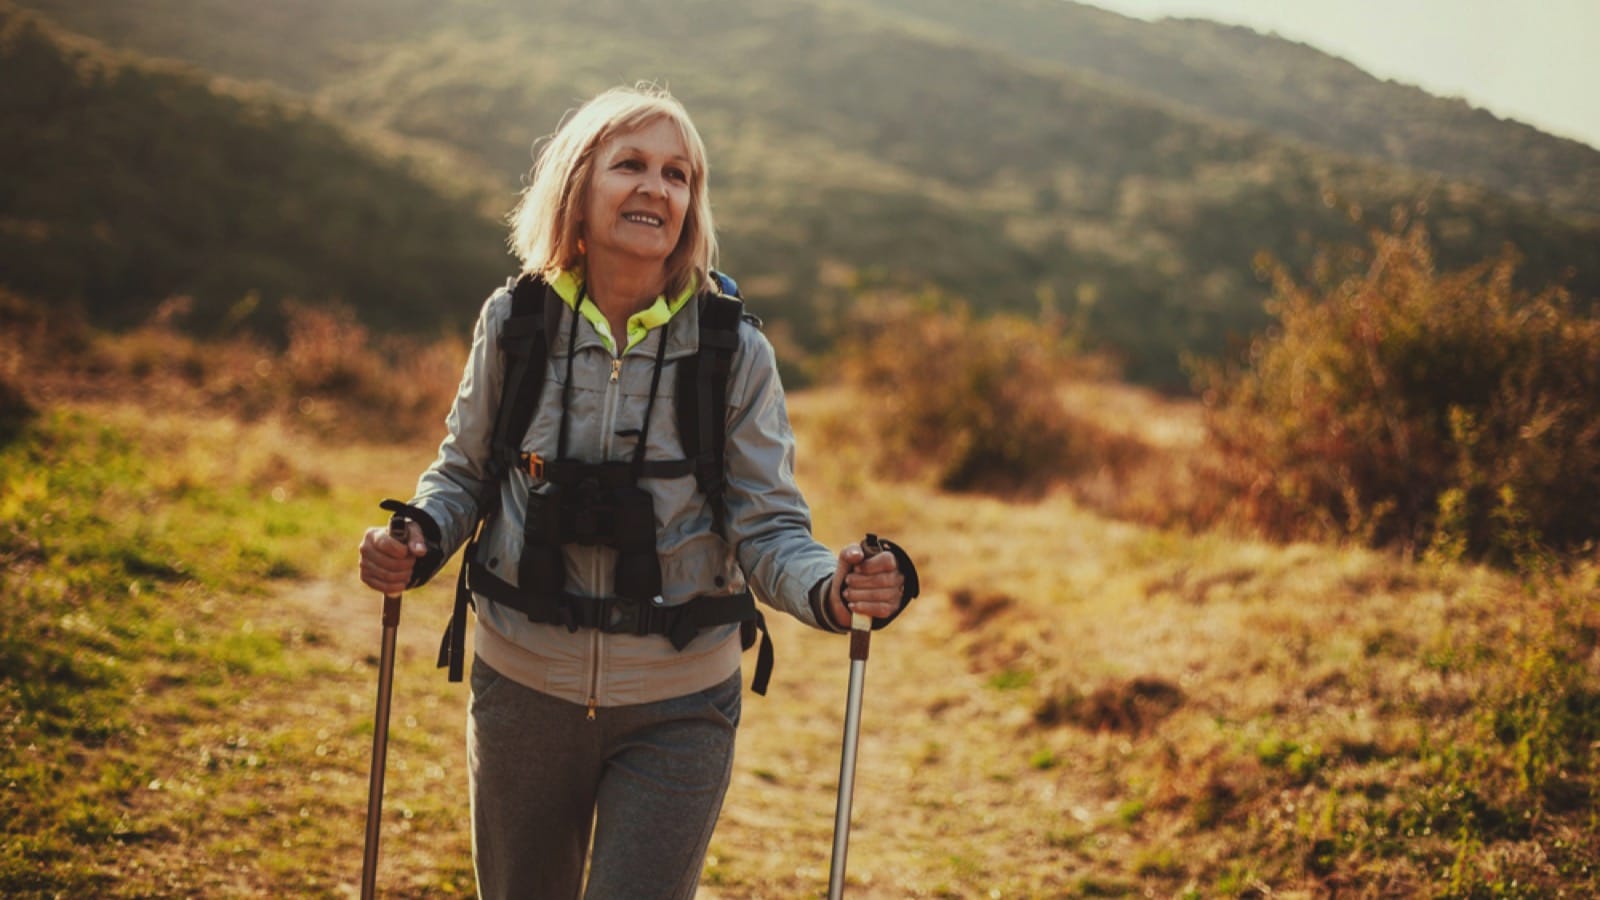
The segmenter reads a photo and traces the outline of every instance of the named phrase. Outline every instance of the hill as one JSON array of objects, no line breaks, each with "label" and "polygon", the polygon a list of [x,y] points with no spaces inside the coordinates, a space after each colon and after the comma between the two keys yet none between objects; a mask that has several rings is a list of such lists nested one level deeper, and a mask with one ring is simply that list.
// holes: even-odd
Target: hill
[{"label": "hill", "polygon": [[1600,217],[1600,150],[1476,108],[1458,98],[1438,98],[1416,87],[1374,77],[1349,62],[1306,45],[1250,29],[1197,19],[1135,20],[1078,3],[1049,0],[996,0],[981,5],[955,0],[867,0],[871,6],[922,25],[944,29],[1014,55],[1073,68],[1209,115],[1342,153],[1473,182],[1578,216]]},{"label": "hill", "polygon": [[[1511,242],[1527,256],[1520,273],[1531,283],[1566,282],[1582,297],[1600,296],[1600,224],[1540,202],[1538,188],[1503,189],[1325,147],[1271,123],[1224,118],[1195,103],[1011,47],[1011,35],[1032,23],[1038,45],[1068,35],[1179,34],[1061,4],[1083,21],[1058,22],[1054,6],[1001,5],[996,16],[1011,25],[988,36],[896,10],[791,0],[752,5],[727,0],[699,0],[671,5],[553,0],[533,4],[346,1],[260,5],[221,0],[139,0],[109,6],[30,0],[66,24],[138,52],[184,59],[213,72],[266,84],[406,155],[416,170],[474,192],[491,211],[508,207],[534,142],[577,100],[609,85],[644,77],[666,81],[694,112],[710,147],[725,266],[739,276],[776,335],[815,350],[840,328],[840,311],[871,287],[936,291],[967,298],[979,309],[1059,314],[1078,324],[1085,345],[1117,354],[1134,380],[1171,387],[1185,385],[1181,353],[1214,354],[1267,322],[1254,266],[1263,251],[1299,269],[1322,248],[1354,241],[1368,224],[1386,225],[1393,209],[1425,209],[1443,265],[1483,259]],[[1325,58],[1283,47],[1271,73],[1328,64]],[[442,295],[480,297],[484,289],[464,278]],[[1367,122],[1362,133],[1383,144],[1382,123]],[[1286,92],[1275,107],[1305,105]]]},{"label": "hill", "polygon": [[[246,324],[273,331],[283,298],[349,303],[377,326],[459,330],[471,307],[455,286],[487,283],[510,270],[499,229],[467,198],[448,194],[299,104],[255,87],[222,84],[192,67],[135,60],[61,33],[6,5],[0,10],[0,126],[9,136],[0,148],[0,255],[3,286],[56,307],[77,307],[102,326],[140,323],[171,297],[190,298],[189,324],[207,332]],[[460,301],[453,310],[440,297]]]}]

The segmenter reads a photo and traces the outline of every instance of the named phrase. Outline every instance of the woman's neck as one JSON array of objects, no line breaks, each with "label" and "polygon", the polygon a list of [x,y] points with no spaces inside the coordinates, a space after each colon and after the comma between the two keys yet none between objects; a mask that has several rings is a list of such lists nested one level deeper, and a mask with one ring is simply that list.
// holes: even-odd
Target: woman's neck
[{"label": "woman's neck", "polygon": [[613,261],[597,260],[590,258],[585,273],[587,294],[608,320],[619,353],[627,341],[627,322],[635,314],[649,307],[664,290],[663,267],[659,265],[617,264]]},{"label": "woman's neck", "polygon": [[660,296],[666,281],[661,266],[633,266],[610,264],[602,259],[590,259],[584,271],[584,281],[589,289],[589,297],[608,315],[615,309],[629,316],[646,308]]}]

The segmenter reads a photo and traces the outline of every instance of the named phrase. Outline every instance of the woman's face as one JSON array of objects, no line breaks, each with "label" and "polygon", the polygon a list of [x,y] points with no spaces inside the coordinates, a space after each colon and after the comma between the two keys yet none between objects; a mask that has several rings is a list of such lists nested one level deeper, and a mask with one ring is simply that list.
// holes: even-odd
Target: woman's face
[{"label": "woman's face", "polygon": [[582,231],[590,264],[627,261],[663,263],[678,245],[686,212],[691,198],[689,153],[673,122],[661,117],[635,131],[616,135],[599,147],[583,213]]}]

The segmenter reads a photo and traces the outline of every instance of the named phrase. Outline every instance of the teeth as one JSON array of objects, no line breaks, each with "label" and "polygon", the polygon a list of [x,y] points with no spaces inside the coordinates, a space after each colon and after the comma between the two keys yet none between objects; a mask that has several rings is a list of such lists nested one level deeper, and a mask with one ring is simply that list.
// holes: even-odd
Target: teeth
[{"label": "teeth", "polygon": [[664,222],[661,218],[652,215],[641,213],[627,213],[622,217],[628,221],[655,226],[660,226]]}]

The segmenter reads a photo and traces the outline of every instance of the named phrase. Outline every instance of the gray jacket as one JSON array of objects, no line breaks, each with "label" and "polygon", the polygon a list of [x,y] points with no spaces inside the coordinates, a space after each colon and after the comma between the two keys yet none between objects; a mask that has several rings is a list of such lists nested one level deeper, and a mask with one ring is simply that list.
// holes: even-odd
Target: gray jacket
[{"label": "gray jacket", "polygon": [[[809,510],[794,481],[794,441],[771,345],[755,326],[743,323],[727,390],[727,540],[713,531],[711,508],[692,476],[639,481],[653,496],[664,603],[675,606],[701,596],[752,590],[761,601],[815,627],[833,630],[814,604],[813,590],[835,571],[836,555],[812,538]],[[708,628],[680,652],[664,636],[612,634],[531,622],[521,613],[478,595],[474,651],[499,672],[532,688],[592,708],[654,701],[708,688],[729,677],[740,665],[739,627],[735,624]],[[573,354],[567,456],[586,462],[631,459],[650,394],[656,352],[664,331],[668,342],[648,432],[647,459],[676,460],[683,457],[673,404],[675,363],[698,352],[698,304],[689,301],[672,319],[617,359],[588,321],[580,321]],[[489,297],[478,319],[469,358],[436,460],[421,477],[412,504],[428,514],[438,528],[445,559],[467,542],[485,491],[491,434],[505,375],[499,336],[511,310],[510,285]],[[544,489],[525,471],[514,471],[501,485],[500,513],[486,524],[476,555],[498,578],[516,585],[528,491]],[[555,459],[567,360],[567,334],[576,312],[566,306],[548,357],[546,388],[521,448]],[[564,548],[568,592],[599,598],[611,594],[615,550],[569,545]]]}]

